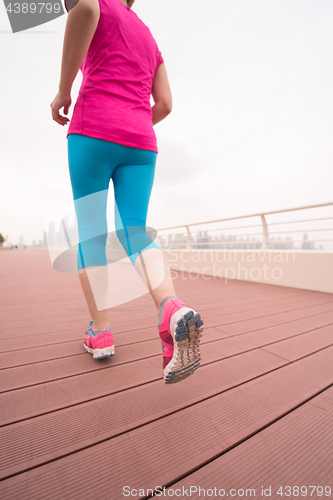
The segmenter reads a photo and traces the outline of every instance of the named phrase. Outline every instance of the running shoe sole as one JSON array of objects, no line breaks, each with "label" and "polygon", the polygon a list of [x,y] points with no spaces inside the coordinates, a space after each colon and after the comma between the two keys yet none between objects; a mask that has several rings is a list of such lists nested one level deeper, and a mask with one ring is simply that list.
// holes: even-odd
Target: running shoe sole
[{"label": "running shoe sole", "polygon": [[199,367],[201,361],[199,346],[203,330],[203,322],[199,313],[186,307],[183,307],[171,316],[170,329],[174,344],[174,350],[172,359],[165,368],[163,373],[165,382],[169,384],[178,382],[193,374],[195,370]]},{"label": "running shoe sole", "polygon": [[114,346],[108,347],[101,349],[92,349],[88,347],[84,344],[84,347],[86,351],[92,354],[94,359],[99,359],[112,356],[116,353],[115,352]]}]

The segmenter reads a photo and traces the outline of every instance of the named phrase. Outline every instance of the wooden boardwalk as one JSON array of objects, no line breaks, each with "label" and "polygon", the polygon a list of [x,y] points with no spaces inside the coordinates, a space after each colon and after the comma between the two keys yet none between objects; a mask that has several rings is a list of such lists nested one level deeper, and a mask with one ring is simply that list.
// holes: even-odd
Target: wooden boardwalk
[{"label": "wooden boardwalk", "polygon": [[[219,498],[223,496],[263,498],[261,488],[271,488],[271,498],[318,498],[320,490],[313,490],[313,486],[324,488],[322,498],[333,498],[333,295],[296,289],[231,280],[226,283],[220,279],[176,279],[176,295],[201,314],[205,328],[201,345],[202,363],[194,375],[176,385],[166,385],[162,378],[162,357],[155,306],[149,294],[129,303],[110,309],[110,323],[114,332],[116,356],[97,361],[84,351],[83,343],[89,318],[77,275],[59,273],[52,269],[47,251],[42,249],[0,251],[0,300],[1,314],[0,359],[0,499],[5,500],[116,500],[124,498],[151,498],[151,490],[164,487],[161,498]],[[301,488],[290,492],[287,486]]]}]

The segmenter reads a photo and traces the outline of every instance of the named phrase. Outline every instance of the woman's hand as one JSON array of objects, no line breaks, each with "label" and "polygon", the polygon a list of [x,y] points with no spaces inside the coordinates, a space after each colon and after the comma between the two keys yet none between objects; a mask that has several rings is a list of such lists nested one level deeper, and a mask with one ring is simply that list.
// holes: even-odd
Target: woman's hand
[{"label": "woman's hand", "polygon": [[66,117],[59,114],[59,110],[63,107],[64,109],[63,113],[67,115],[69,108],[71,104],[71,96],[70,94],[66,94],[62,93],[59,89],[59,91],[52,103],[50,104],[52,112],[52,116],[53,120],[54,120],[61,125],[63,125],[67,124],[70,120]]}]

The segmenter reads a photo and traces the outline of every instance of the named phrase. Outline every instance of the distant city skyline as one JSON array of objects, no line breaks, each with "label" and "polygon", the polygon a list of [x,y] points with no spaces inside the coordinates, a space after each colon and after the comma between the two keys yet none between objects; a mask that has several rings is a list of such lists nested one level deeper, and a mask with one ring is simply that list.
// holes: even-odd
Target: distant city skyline
[{"label": "distant city skyline", "polygon": [[[208,234],[208,230],[204,231],[199,231],[193,238],[192,249],[254,249],[258,250],[262,248],[262,239],[249,236],[243,237],[234,234],[224,235],[223,233],[213,236]],[[21,235],[19,242],[14,244],[18,246],[47,247],[61,247],[68,248],[68,237],[73,247],[78,243],[78,232],[76,218],[71,226],[68,223],[68,218],[64,217],[64,222],[66,229],[66,233],[61,225],[56,227],[55,222],[50,222],[48,232],[44,231],[43,236],[38,242],[34,239],[31,245],[25,245],[24,240],[24,235]],[[320,244],[315,241],[308,241],[308,234],[305,232],[301,243],[295,244],[293,240],[290,236],[283,239],[280,237],[269,237],[269,249],[290,250],[324,250],[324,245]],[[162,249],[183,249],[188,248],[188,236],[185,232],[176,234],[158,235],[160,244]],[[108,235],[107,245],[112,246],[112,248],[122,248],[121,244],[116,235],[116,231],[111,231]]]}]

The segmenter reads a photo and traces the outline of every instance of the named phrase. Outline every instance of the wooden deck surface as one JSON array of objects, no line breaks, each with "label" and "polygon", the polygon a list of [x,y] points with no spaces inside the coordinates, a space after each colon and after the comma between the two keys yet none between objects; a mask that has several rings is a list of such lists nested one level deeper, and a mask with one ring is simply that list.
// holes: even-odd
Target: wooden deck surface
[{"label": "wooden deck surface", "polygon": [[[0,305],[1,309],[0,362],[0,499],[5,500],[116,500],[124,498],[151,498],[151,491],[162,486],[162,498],[220,498],[224,496],[263,498],[262,486],[273,499],[296,498],[333,498],[333,295],[317,292],[232,280],[179,278],[175,281],[176,295],[201,314],[205,328],[201,345],[202,364],[192,377],[173,385],[165,385],[162,376],[162,352],[158,334],[156,309],[149,294],[126,304],[110,309],[110,323],[114,332],[116,356],[96,361],[83,349],[84,333],[90,320],[77,275],[59,273],[52,269],[47,250],[40,249],[0,251]],[[319,493],[309,486],[324,487],[323,494]]]}]

